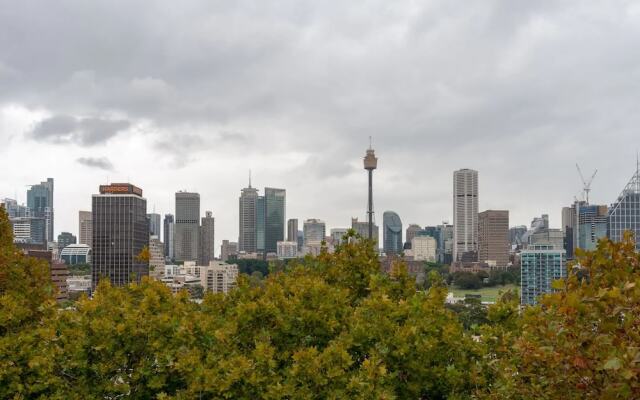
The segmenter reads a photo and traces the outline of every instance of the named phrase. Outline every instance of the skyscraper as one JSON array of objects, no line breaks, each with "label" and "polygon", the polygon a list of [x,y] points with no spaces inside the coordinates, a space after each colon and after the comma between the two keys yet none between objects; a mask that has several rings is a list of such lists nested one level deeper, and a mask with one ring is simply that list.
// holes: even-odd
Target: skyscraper
[{"label": "skyscraper", "polygon": [[142,189],[127,183],[115,183],[108,185],[100,185],[99,194],[92,195],[93,236],[92,240],[93,250],[92,286],[95,287],[100,279],[109,279],[114,286],[120,286],[128,284],[131,280],[140,281],[142,276],[147,276],[149,271],[148,263],[137,259],[143,248],[149,244],[148,223],[146,216],[146,199],[142,197]]},{"label": "skyscraper", "polygon": [[618,242],[622,240],[625,231],[630,231],[635,234],[636,248],[640,250],[640,166],[638,166],[634,174],[614,203],[610,207],[608,213],[608,237],[612,240]]},{"label": "skyscraper", "polygon": [[453,242],[454,230],[453,225],[448,224],[446,220],[442,224],[437,226],[439,234],[438,241],[438,251],[437,249],[438,262],[448,265],[452,263]]},{"label": "skyscraper", "polygon": [[289,219],[287,223],[287,241],[291,242],[295,242],[297,241],[298,221],[297,219]]},{"label": "skyscraper", "polygon": [[174,218],[173,214],[165,214],[164,218],[163,229],[164,249],[164,253],[165,257],[171,260],[174,259],[174,237],[175,231]]},{"label": "skyscraper", "polygon": [[509,262],[509,214],[508,210],[488,210],[478,214],[478,261],[487,263],[494,266],[501,267],[507,266]]},{"label": "skyscraper", "polygon": [[92,213],[89,211],[79,211],[79,243],[88,245],[88,246],[92,247]]},{"label": "skyscraper", "polygon": [[608,210],[606,205],[585,205],[578,208],[578,218],[576,230],[574,230],[576,247],[585,250],[595,250],[600,239],[607,236],[607,219]]},{"label": "skyscraper", "polygon": [[198,193],[184,192],[180,191],[175,194],[175,201],[176,211],[175,215],[174,252],[175,261],[197,261],[199,252],[200,197]]},{"label": "skyscraper", "polygon": [[257,248],[257,226],[256,228],[257,219],[256,210],[257,212],[258,190],[251,187],[251,183],[249,181],[249,187],[242,189],[239,199],[239,227],[238,250],[242,252],[247,252],[249,253],[256,252]]},{"label": "skyscraper", "polygon": [[461,260],[463,253],[473,252],[477,252],[478,220],[478,172],[470,169],[462,169],[454,172],[453,187],[453,222],[454,228],[453,257],[454,261]]},{"label": "skyscraper", "polygon": [[238,248],[238,243],[236,242],[229,242],[229,240],[223,240],[222,243],[221,248],[220,259],[225,262],[234,257],[237,256]]},{"label": "skyscraper", "polygon": [[265,255],[265,245],[266,223],[266,205],[264,196],[258,196],[256,202],[256,251]]},{"label": "skyscraper", "polygon": [[210,261],[213,261],[215,257],[214,243],[215,225],[215,220],[212,215],[212,211],[206,211],[205,214],[201,221],[200,234],[200,250],[199,265],[209,265]]},{"label": "skyscraper", "polygon": [[157,236],[159,240],[161,236],[161,215],[156,213],[150,213],[146,215],[149,219],[149,232],[150,236]]},{"label": "skyscraper", "polygon": [[268,188],[267,186],[264,193],[265,203],[265,253],[277,253],[277,241],[284,241],[286,201],[286,193],[285,189]]},{"label": "skyscraper", "polygon": [[27,205],[29,208],[32,217],[43,218],[45,219],[46,240],[49,242],[54,242],[54,182],[53,178],[46,178],[48,180],[32,186],[27,192]]},{"label": "skyscraper", "polygon": [[383,231],[384,251],[387,255],[392,254],[398,254],[403,251],[402,232],[402,224],[399,215],[392,211],[385,211],[383,214]]},{"label": "skyscraper", "polygon": [[62,232],[58,235],[57,239],[58,243],[58,250],[61,251],[66,247],[72,244],[76,244],[77,240],[76,236],[69,232]]}]

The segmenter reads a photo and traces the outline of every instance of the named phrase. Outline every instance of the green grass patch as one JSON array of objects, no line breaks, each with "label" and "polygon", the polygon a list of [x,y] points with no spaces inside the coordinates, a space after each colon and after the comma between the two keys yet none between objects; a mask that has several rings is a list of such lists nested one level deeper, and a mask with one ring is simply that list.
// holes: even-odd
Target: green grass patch
[{"label": "green grass patch", "polygon": [[511,284],[508,285],[491,287],[487,287],[475,290],[471,289],[470,290],[460,289],[452,285],[449,287],[449,291],[454,293],[454,297],[459,297],[464,298],[466,294],[471,294],[478,295],[478,294],[482,296],[481,301],[490,302],[495,302],[498,298],[500,293],[503,293],[509,290],[515,291],[519,289],[517,285]]}]

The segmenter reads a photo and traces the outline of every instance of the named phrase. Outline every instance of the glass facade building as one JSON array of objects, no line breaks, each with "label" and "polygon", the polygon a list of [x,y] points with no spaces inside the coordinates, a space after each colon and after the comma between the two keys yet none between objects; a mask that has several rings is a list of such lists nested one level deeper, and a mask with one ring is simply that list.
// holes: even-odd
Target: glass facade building
[{"label": "glass facade building", "polygon": [[265,206],[265,253],[277,253],[277,242],[284,241],[285,227],[285,223],[286,197],[286,193],[285,189],[269,188],[265,188],[264,196]]},{"label": "glass facade building", "polygon": [[383,249],[386,254],[398,254],[403,251],[402,232],[402,223],[398,214],[392,211],[385,211],[383,214]]},{"label": "glass facade building", "polygon": [[142,276],[148,276],[149,270],[148,262],[139,260],[138,257],[144,247],[149,245],[149,231],[146,210],[147,205],[146,200],[142,196],[142,190],[132,185],[120,183],[100,186],[100,194],[92,195],[93,239],[93,250],[92,287],[95,288],[100,279],[109,279],[114,286],[122,286],[128,284],[131,280],[139,282]]},{"label": "glass facade building", "polygon": [[46,241],[50,242],[54,242],[54,200],[53,196],[54,192],[54,182],[53,178],[46,178],[48,180],[32,186],[27,192],[27,206],[30,210],[31,216],[45,219],[46,226],[45,231]]},{"label": "glass facade building", "polygon": [[566,264],[566,250],[557,248],[551,244],[539,244],[530,246],[521,252],[521,304],[526,305],[537,305],[538,297],[546,293],[552,292],[551,284],[555,280],[567,277]]},{"label": "glass facade building", "polygon": [[591,205],[583,205],[578,208],[578,225],[572,230],[576,237],[572,242],[576,244],[576,248],[587,250],[594,250],[597,246],[599,240],[607,236],[607,227],[608,223],[607,206]]},{"label": "glass facade building", "polygon": [[260,252],[264,252],[265,248],[265,226],[266,222],[265,217],[265,196],[258,196],[256,203],[256,211],[255,209],[256,221],[255,225],[256,233],[256,251]]},{"label": "glass facade building", "polygon": [[610,206],[608,214],[608,237],[613,241],[621,241],[625,231],[630,231],[635,234],[636,248],[640,250],[640,171],[637,169],[635,173],[615,202]]}]

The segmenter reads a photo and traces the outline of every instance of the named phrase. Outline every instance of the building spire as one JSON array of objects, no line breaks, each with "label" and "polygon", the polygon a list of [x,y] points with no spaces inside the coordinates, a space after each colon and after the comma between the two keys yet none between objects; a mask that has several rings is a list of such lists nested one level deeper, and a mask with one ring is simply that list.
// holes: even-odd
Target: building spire
[{"label": "building spire", "polygon": [[251,184],[251,169],[249,169],[249,183],[248,187],[250,188],[252,187]]}]

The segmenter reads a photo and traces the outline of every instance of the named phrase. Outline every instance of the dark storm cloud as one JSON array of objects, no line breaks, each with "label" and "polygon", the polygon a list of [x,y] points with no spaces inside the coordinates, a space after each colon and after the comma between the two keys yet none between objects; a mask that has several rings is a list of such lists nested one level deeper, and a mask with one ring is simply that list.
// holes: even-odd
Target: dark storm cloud
[{"label": "dark storm cloud", "polygon": [[33,140],[41,140],[59,144],[71,143],[83,146],[91,146],[104,143],[122,131],[130,127],[130,122],[126,120],[114,120],[99,118],[77,118],[66,115],[57,115],[45,119],[37,123],[28,134]]},{"label": "dark storm cloud", "polygon": [[102,157],[98,158],[88,157],[82,157],[75,160],[80,164],[91,168],[95,168],[107,171],[111,171],[114,169],[112,164],[107,157]]}]

